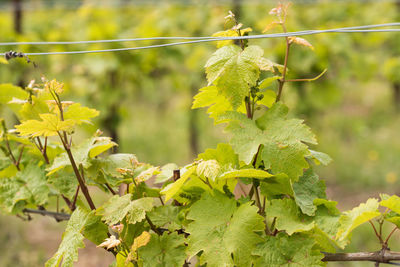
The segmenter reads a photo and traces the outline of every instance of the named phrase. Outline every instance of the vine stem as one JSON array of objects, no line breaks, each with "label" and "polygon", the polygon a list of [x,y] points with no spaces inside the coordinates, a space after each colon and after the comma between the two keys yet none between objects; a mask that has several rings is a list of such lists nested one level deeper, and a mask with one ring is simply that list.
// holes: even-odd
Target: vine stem
[{"label": "vine stem", "polygon": [[384,243],[380,234],[378,233],[376,228],[372,221],[369,221],[369,222],[371,225],[375,233],[375,234],[379,240],[382,245]]},{"label": "vine stem", "polygon": [[96,209],[96,208],[92,200],[87,187],[83,180],[76,163],[72,154],[72,152],[68,144],[68,140],[64,140],[62,136],[59,132],[57,132],[67,153],[69,159],[75,175],[81,188],[81,190],[85,197],[89,205],[92,210]]},{"label": "vine stem", "polygon": [[[286,77],[288,61],[290,48],[291,44],[289,38],[290,37],[286,37],[286,49],[285,54],[284,65],[282,74],[282,78],[278,80],[279,84],[277,97],[275,102],[279,102],[280,101],[283,89],[283,87],[286,81]],[[282,28],[285,34],[286,33],[287,33],[286,27],[285,27],[284,23],[281,23]]]},{"label": "vine stem", "polygon": [[386,239],[384,243],[385,244],[387,245],[389,240],[396,230],[398,229],[400,229],[396,226],[390,233]]}]

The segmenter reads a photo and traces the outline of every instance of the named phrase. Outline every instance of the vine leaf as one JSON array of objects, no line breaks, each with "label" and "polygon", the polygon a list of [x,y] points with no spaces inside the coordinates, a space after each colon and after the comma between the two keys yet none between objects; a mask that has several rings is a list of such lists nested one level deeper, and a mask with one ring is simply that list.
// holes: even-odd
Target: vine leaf
[{"label": "vine leaf", "polygon": [[261,158],[264,162],[266,168],[271,169],[274,174],[283,173],[287,174],[291,180],[295,180],[303,174],[303,170],[309,166],[305,158],[310,153],[305,143],[316,144],[315,136],[307,126],[302,123],[302,120],[294,119],[286,119],[288,109],[283,103],[276,103],[261,117],[255,122],[249,119],[243,114],[236,112],[228,112],[221,117],[229,122],[226,131],[230,131],[233,135],[230,142],[238,155],[246,164],[250,164],[260,145],[264,145],[261,154]]},{"label": "vine leaf", "polygon": [[[89,158],[92,158],[117,145],[116,143],[111,141],[111,138],[105,137],[93,136],[95,137],[90,138],[77,147],[72,147],[71,150],[75,161],[78,166],[81,164],[86,168],[90,166]],[[65,151],[56,158],[55,158],[51,166],[47,168],[48,176],[62,169],[67,166],[71,165],[68,155]]]},{"label": "vine leaf", "polygon": [[43,168],[32,162],[27,165],[22,171],[17,173],[15,177],[9,177],[0,179],[0,206],[9,213],[16,213],[21,211],[28,202],[35,205],[42,205],[47,202],[50,191],[47,185],[44,170]]},{"label": "vine leaf", "polygon": [[182,266],[184,263],[186,258],[184,238],[183,235],[179,235],[175,232],[170,234],[166,233],[160,236],[155,234],[151,234],[150,240],[147,245],[139,248],[137,253],[139,258],[143,260],[143,267],[151,267],[178,266]]},{"label": "vine leaf", "polygon": [[216,178],[220,172],[221,168],[221,167],[217,161],[213,159],[210,160],[202,161],[197,165],[196,171],[198,176],[203,176],[212,180],[213,181],[215,181]]},{"label": "vine leaf", "polygon": [[96,214],[101,215],[103,220],[109,225],[115,224],[121,221],[126,217],[128,223],[134,224],[141,221],[145,218],[146,212],[151,210],[153,208],[154,200],[153,198],[146,197],[139,199],[135,200],[131,200],[132,196],[131,194],[127,194],[121,197],[117,195],[110,198],[104,205],[97,209]]},{"label": "vine leaf", "polygon": [[331,162],[332,162],[332,158],[329,155],[322,152],[316,151],[310,149],[309,151],[311,155],[311,156],[314,160],[317,165],[321,164],[326,166],[327,165]]},{"label": "vine leaf", "polygon": [[381,206],[388,208],[393,211],[399,214],[400,214],[400,197],[395,195],[393,195],[386,199],[383,199],[380,203]]},{"label": "vine leaf", "polygon": [[85,246],[83,242],[84,237],[82,233],[86,224],[91,218],[94,215],[93,212],[90,213],[78,207],[72,214],[69,220],[60,245],[56,253],[46,262],[45,267],[56,267],[61,265],[63,267],[72,267],[74,262],[78,260],[78,248],[84,248]]},{"label": "vine leaf", "polygon": [[239,170],[234,170],[225,172],[218,177],[218,179],[222,179],[239,178],[256,178],[260,179],[273,177],[273,175],[263,170],[255,169],[241,169]]},{"label": "vine leaf", "polygon": [[66,111],[64,113],[64,119],[66,120],[70,119],[74,121],[77,125],[84,123],[90,123],[90,119],[95,117],[99,115],[99,111],[85,107],[82,107],[80,103],[75,103],[68,107]]},{"label": "vine leaf", "polygon": [[216,149],[208,149],[203,153],[199,154],[198,159],[198,160],[202,159],[203,160],[210,160],[215,159],[223,168],[223,169],[227,168],[224,166],[228,166],[231,168],[235,168],[233,169],[239,168],[239,162],[238,155],[237,155],[229,144],[225,144],[222,143],[218,144]]},{"label": "vine leaf", "polygon": [[302,214],[294,200],[290,199],[274,199],[269,203],[269,207],[267,209],[269,216],[276,217],[276,228],[279,230],[285,230],[289,236],[296,232],[303,232],[308,231],[314,228],[315,224],[312,217]]},{"label": "vine leaf", "polygon": [[178,180],[173,183],[168,185],[163,189],[162,189],[160,193],[165,195],[165,201],[167,201],[172,198],[178,193],[185,183],[194,172],[196,170],[196,166],[191,166],[184,172]]},{"label": "vine leaf", "polygon": [[232,106],[228,100],[226,99],[224,95],[220,94],[216,86],[208,86],[200,89],[198,94],[194,96],[192,108],[193,109],[201,108],[210,106],[207,111],[210,117],[214,119],[216,124],[218,123],[218,117],[222,114],[227,111],[233,110]]},{"label": "vine leaf", "polygon": [[339,221],[340,227],[337,233],[336,239],[339,241],[344,241],[350,234],[353,230],[362,224],[380,215],[380,212],[378,211],[379,203],[377,199],[373,198],[372,199],[368,199],[366,203],[363,203],[349,211],[343,213]]},{"label": "vine leaf", "polygon": [[235,200],[227,197],[215,189],[212,195],[208,193],[203,195],[201,199],[194,204],[187,215],[187,219],[194,220],[188,226],[186,230],[190,235],[187,242],[189,246],[188,251],[189,255],[193,256],[202,251],[200,258],[200,264],[206,264],[211,267],[222,266],[250,266],[253,261],[251,253],[256,244],[262,241],[261,237],[254,232],[258,231],[262,231],[264,228],[263,218],[257,212],[257,208],[249,203],[237,207]]},{"label": "vine leaf", "polygon": [[280,233],[276,236],[268,236],[264,242],[258,245],[254,252],[254,255],[260,256],[255,265],[255,267],[267,266],[272,267],[290,266],[293,267],[301,267],[305,266],[310,267],[325,266],[326,264],[321,261],[324,255],[314,248],[315,242],[312,238],[299,234],[288,236],[283,233]]},{"label": "vine leaf", "polygon": [[317,208],[313,203],[314,199],[319,198],[326,198],[325,190],[326,188],[325,183],[319,179],[318,175],[314,173],[313,169],[309,169],[300,177],[298,182],[293,183],[294,196],[296,204],[300,207],[301,211],[305,214],[311,216],[315,215],[315,212]]},{"label": "vine leaf", "polygon": [[235,110],[241,105],[244,98],[248,93],[251,86],[255,86],[260,72],[258,64],[259,59],[263,56],[263,50],[257,46],[249,46],[242,51],[238,46],[232,45],[227,45],[217,50],[206,63],[206,72],[209,85],[214,84],[230,102]]},{"label": "vine leaf", "polygon": [[58,135],[58,132],[63,131],[68,131],[72,130],[75,123],[73,120],[68,120],[62,121],[59,117],[54,114],[39,114],[41,120],[28,120],[23,122],[19,125],[16,125],[17,132],[22,136],[29,136],[33,137],[40,136],[53,136]]}]

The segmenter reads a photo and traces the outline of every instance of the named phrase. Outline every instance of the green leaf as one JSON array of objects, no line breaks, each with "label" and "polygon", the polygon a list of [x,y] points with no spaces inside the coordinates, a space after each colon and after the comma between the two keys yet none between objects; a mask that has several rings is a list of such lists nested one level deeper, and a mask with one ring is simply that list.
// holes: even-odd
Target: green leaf
[{"label": "green leaf", "polygon": [[178,180],[173,183],[168,185],[163,189],[162,189],[160,193],[165,195],[165,201],[167,201],[175,196],[180,190],[185,183],[194,172],[196,170],[196,166],[191,166],[184,172]]},{"label": "green leaf", "polygon": [[148,213],[149,218],[150,218],[154,225],[158,227],[166,228],[172,232],[175,230],[179,229],[181,227],[181,223],[178,217],[179,214],[181,209],[178,207],[170,205],[166,205],[162,206],[158,206]]},{"label": "green leaf", "polygon": [[0,179],[0,203],[7,212],[12,213],[20,212],[24,206],[20,204],[30,203],[36,205],[42,205],[47,202],[50,191],[47,185],[44,169],[33,162],[31,162],[21,171],[14,177]]},{"label": "green leaf", "polygon": [[316,144],[316,140],[314,135],[307,126],[303,125],[301,120],[293,119],[286,119],[288,109],[283,103],[276,103],[261,117],[255,122],[249,119],[245,115],[235,112],[229,112],[222,116],[223,119],[229,120],[226,130],[232,132],[233,135],[230,142],[238,155],[246,164],[250,164],[260,145],[264,145],[260,155],[267,169],[271,169],[274,174],[283,173],[287,174],[293,180],[297,180],[298,177],[303,174],[303,169],[308,168],[308,164],[305,158],[309,153],[306,143]]},{"label": "green leaf", "polygon": [[90,119],[91,119],[99,115],[99,111],[85,107],[81,107],[81,103],[76,103],[69,106],[64,113],[64,119],[66,120],[70,119],[74,121],[75,123],[79,125],[83,123],[90,123]]},{"label": "green leaf", "polygon": [[65,172],[61,172],[56,175],[53,175],[48,178],[48,181],[59,194],[63,194],[65,196],[70,199],[74,197],[78,184],[77,178],[76,177],[73,173]]},{"label": "green leaf", "polygon": [[9,103],[13,98],[25,100],[29,97],[29,94],[24,90],[21,87],[15,86],[11,84],[0,84],[0,103],[8,106],[14,113],[18,114],[19,110],[21,109],[21,105],[19,104],[13,103]]},{"label": "green leaf", "polygon": [[[213,34],[212,36],[215,37],[226,37],[239,36],[237,31],[230,29],[229,29],[225,31],[220,31]],[[217,48],[220,48],[227,45],[231,45],[233,44],[233,40],[224,40],[220,41],[217,41]]]},{"label": "green leaf", "polygon": [[220,171],[221,167],[217,161],[213,159],[211,160],[201,161],[197,166],[196,171],[198,176],[203,176],[212,180],[212,181],[216,181],[215,180],[218,175]]},{"label": "green leaf", "polygon": [[188,251],[189,255],[193,256],[202,251],[200,258],[200,264],[206,264],[210,267],[219,266],[250,266],[253,261],[251,253],[256,244],[263,240],[255,232],[264,230],[263,218],[257,212],[257,208],[249,203],[237,207],[235,200],[227,197],[215,189],[212,195],[207,193],[198,201],[192,206],[186,218],[193,221],[188,226],[186,230],[190,235],[187,242],[189,246]]},{"label": "green leaf", "polygon": [[20,124],[15,126],[18,133],[22,136],[29,136],[33,137],[40,136],[53,136],[58,135],[58,132],[63,131],[71,131],[75,123],[73,120],[69,120],[61,121],[59,117],[54,114],[40,114],[41,121],[37,120],[29,120],[25,121]]},{"label": "green leaf", "polygon": [[262,180],[260,184],[260,190],[261,194],[265,196],[270,196],[285,195],[293,196],[294,194],[291,181],[286,174],[278,174],[271,178]]},{"label": "green leaf", "polygon": [[258,64],[259,59],[263,56],[263,50],[257,46],[249,46],[242,51],[238,46],[232,45],[228,45],[217,50],[208,61],[205,66],[209,85],[213,84],[217,86],[229,101],[235,110],[241,105],[251,86],[255,86],[260,72]]},{"label": "green leaf", "polygon": [[163,183],[173,177],[173,171],[179,169],[179,168],[176,164],[172,163],[169,163],[161,167],[161,173],[156,176],[155,182],[158,183]]},{"label": "green leaf", "polygon": [[316,227],[315,231],[318,236],[317,241],[319,245],[329,252],[334,252],[333,244],[343,249],[347,243],[339,242],[335,239],[340,225],[339,221],[340,217],[340,212],[336,207],[337,202],[323,199],[317,199],[313,202],[317,207],[314,219],[317,227]]},{"label": "green leaf", "polygon": [[209,106],[207,112],[210,116],[210,117],[214,119],[216,124],[219,123],[218,117],[227,111],[232,111],[233,109],[232,105],[224,95],[220,93],[216,86],[208,86],[200,89],[198,94],[194,96],[194,100],[193,102],[192,109],[195,109]]},{"label": "green leaf", "polygon": [[[71,149],[75,161],[78,166],[82,164],[84,168],[88,168],[90,165],[89,158],[97,156],[107,150],[116,145],[116,143],[112,142],[110,137],[103,137],[95,136],[90,138],[78,146],[73,146]],[[62,169],[67,166],[71,165],[68,155],[65,151],[64,153],[55,158],[51,166],[47,168],[48,176]]]},{"label": "green leaf", "polygon": [[277,80],[283,78],[280,76],[274,76],[266,78],[265,79],[261,81],[259,85],[259,89],[264,89],[268,87],[274,82]]},{"label": "green leaf", "polygon": [[265,171],[256,169],[242,169],[238,170],[234,170],[226,172],[222,174],[218,177],[218,179],[222,179],[239,178],[256,178],[260,179],[273,177],[274,176]]},{"label": "green leaf", "polygon": [[303,232],[308,231],[314,228],[315,224],[312,217],[302,214],[294,200],[290,199],[273,199],[271,201],[266,209],[269,216],[273,217],[277,217],[276,222],[276,227],[278,230],[282,230],[286,231],[288,235],[298,232]]},{"label": "green leaf", "polygon": [[147,211],[149,211],[153,208],[154,200],[153,198],[143,198],[135,200],[131,200],[132,194],[127,194],[121,197],[117,195],[112,197],[103,205],[97,209],[96,214],[101,215],[103,220],[109,225],[112,225],[122,221],[126,216],[128,223],[133,224],[142,221],[145,217]]},{"label": "green leaf", "polygon": [[368,199],[366,203],[363,203],[349,211],[343,213],[343,214],[340,218],[339,223],[340,221],[340,227],[337,233],[336,239],[339,241],[343,241],[348,238],[348,237],[353,230],[362,224],[380,215],[380,212],[378,211],[379,203],[377,199],[373,198],[372,199]]},{"label": "green leaf", "polygon": [[310,151],[311,156],[318,165],[321,164],[326,166],[327,165],[332,161],[332,158],[328,155],[322,152],[315,151],[310,149],[309,151]]},{"label": "green leaf", "polygon": [[318,175],[314,173],[313,169],[309,169],[304,172],[303,176],[300,177],[298,182],[293,183],[294,196],[296,203],[300,208],[304,214],[311,216],[315,215],[316,207],[313,202],[315,198],[326,198],[325,190],[326,188],[325,183],[319,179]]},{"label": "green leaf", "polygon": [[183,235],[179,235],[175,232],[170,234],[166,233],[160,236],[156,234],[151,234],[150,242],[145,246],[138,248],[138,255],[143,261],[143,267],[155,267],[174,266],[179,267],[183,265],[185,261],[186,257],[185,250],[185,239]]},{"label": "green leaf", "polygon": [[86,223],[84,229],[83,234],[85,238],[86,238],[95,244],[98,245],[104,241],[108,236],[109,230],[108,231],[108,226],[103,223],[100,216],[95,215],[94,213],[90,213],[90,214]]},{"label": "green leaf", "polygon": [[382,200],[380,203],[381,206],[388,208],[393,211],[399,214],[400,214],[400,197],[396,195],[392,195],[394,196],[390,196],[390,198]]},{"label": "green leaf", "polygon": [[267,237],[264,243],[258,245],[256,250],[254,251],[254,255],[260,256],[255,265],[255,267],[262,267],[266,266],[271,267],[280,267],[284,266],[291,267],[309,267],[326,266],[326,264],[321,261],[324,255],[317,250],[313,249],[316,241],[307,236],[299,234],[288,236],[283,233],[280,233],[276,236],[267,236]]},{"label": "green leaf", "polygon": [[69,220],[65,231],[63,235],[62,241],[57,251],[52,258],[47,261],[45,265],[47,267],[56,267],[61,265],[63,267],[72,267],[74,262],[78,260],[78,248],[84,248],[85,246],[83,242],[84,237],[82,233],[86,224],[93,214],[86,211],[78,207],[72,214]]},{"label": "green leaf", "polygon": [[202,159],[203,160],[210,160],[214,159],[222,166],[229,166],[234,169],[239,168],[239,162],[238,155],[237,155],[229,144],[219,143],[221,144],[218,144],[216,149],[207,149],[205,152],[198,155],[198,160]]}]

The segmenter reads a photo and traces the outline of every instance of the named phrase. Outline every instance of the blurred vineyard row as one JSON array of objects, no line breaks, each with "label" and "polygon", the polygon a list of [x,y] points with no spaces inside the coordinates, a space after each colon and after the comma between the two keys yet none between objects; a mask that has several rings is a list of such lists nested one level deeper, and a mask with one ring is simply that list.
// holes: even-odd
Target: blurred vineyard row
[{"label": "blurred vineyard row", "polygon": [[[328,72],[316,82],[289,84],[284,101],[312,127],[319,138],[318,150],[328,153],[333,159],[333,163],[317,171],[336,195],[378,190],[399,193],[400,173],[400,136],[400,33],[336,34],[331,33],[305,37],[316,47],[314,51],[297,47],[290,52],[289,78],[309,78],[317,75],[327,68]],[[205,149],[223,141],[220,128],[215,129],[204,111],[190,110],[192,97],[206,83],[203,67],[207,58],[215,51],[215,43],[198,44],[137,51],[95,54],[31,57],[40,66],[36,68],[21,59],[11,61],[0,68],[0,83],[27,85],[31,79],[40,79],[40,75],[64,81],[69,94],[66,98],[76,100],[101,111],[101,115],[91,130],[99,128],[118,142],[120,152],[135,153],[141,161],[162,165],[172,161],[184,165]],[[139,4],[126,0],[114,5],[102,4],[102,1],[74,1],[73,7],[65,1],[31,1],[27,9],[22,4],[20,21],[11,1],[0,1],[6,8],[0,9],[0,42],[15,41],[67,41],[164,36],[208,36],[223,29],[224,18],[230,10],[234,11],[244,25],[252,28],[252,34],[260,34],[273,18],[267,14],[277,1],[189,1],[159,1],[155,3]],[[288,20],[288,31],[323,29],[400,21],[400,1],[293,1]],[[2,51],[38,52],[84,50],[141,46],[162,43],[143,41],[110,44],[2,47]],[[267,57],[276,62],[283,62],[285,40],[276,38],[250,41],[262,45]],[[3,116],[11,116],[2,110]]]}]

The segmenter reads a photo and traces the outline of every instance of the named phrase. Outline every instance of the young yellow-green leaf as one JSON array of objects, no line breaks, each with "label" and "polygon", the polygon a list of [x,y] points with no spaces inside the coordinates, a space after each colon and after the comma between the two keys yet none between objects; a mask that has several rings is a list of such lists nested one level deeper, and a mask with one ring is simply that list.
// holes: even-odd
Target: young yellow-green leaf
[{"label": "young yellow-green leaf", "polygon": [[297,267],[317,267],[326,266],[326,264],[320,260],[325,256],[314,248],[315,240],[306,235],[298,234],[288,236],[283,233],[280,233],[275,236],[267,236],[265,241],[257,246],[253,254],[259,256],[259,258],[254,266],[257,267],[262,267],[266,266],[271,267],[280,267],[284,266]]},{"label": "young yellow-green leaf", "polygon": [[266,78],[259,83],[259,89],[264,89],[272,85],[272,83],[276,81],[277,80],[283,78],[280,76],[274,76]]},{"label": "young yellow-green leaf", "polygon": [[53,136],[58,135],[58,132],[63,131],[71,131],[75,123],[73,120],[69,120],[61,121],[59,117],[53,114],[40,114],[41,121],[37,120],[31,120],[25,121],[20,124],[15,126],[18,133],[22,136],[29,136],[33,137],[40,136]]},{"label": "young yellow-green leaf", "polygon": [[147,197],[135,200],[131,200],[132,194],[127,194],[121,197],[116,195],[109,199],[104,205],[97,209],[96,214],[101,215],[103,220],[109,225],[112,225],[120,222],[126,217],[128,223],[134,224],[134,223],[142,221],[145,217],[147,211],[149,211],[153,208],[154,200],[155,199]]},{"label": "young yellow-green leaf", "polygon": [[311,216],[315,215],[315,212],[317,208],[313,203],[314,199],[319,198],[326,198],[325,190],[326,188],[325,183],[319,179],[318,175],[314,173],[312,169],[308,169],[299,179],[299,181],[293,183],[294,196],[296,203],[300,208],[304,214]]},{"label": "young yellow-green leaf", "polygon": [[201,199],[192,206],[186,218],[193,221],[188,226],[186,230],[190,235],[187,241],[188,245],[188,253],[192,257],[202,251],[200,258],[200,265],[207,264],[208,267],[231,266],[251,266],[254,258],[251,254],[256,244],[263,240],[256,232],[264,230],[263,218],[257,212],[257,208],[249,203],[244,204],[238,207],[235,200],[228,197],[214,189],[213,195],[207,193],[203,195]]},{"label": "young yellow-green leaf", "polygon": [[180,190],[184,184],[194,172],[196,170],[196,166],[191,166],[184,172],[178,180],[173,183],[168,185],[163,189],[162,189],[160,193],[165,195],[165,201],[167,201],[175,196]]},{"label": "young yellow-green leaf", "polygon": [[84,248],[85,246],[83,242],[84,237],[82,233],[86,224],[93,214],[86,211],[78,207],[72,214],[69,220],[65,231],[63,235],[62,241],[57,251],[52,258],[47,261],[45,265],[47,267],[56,267],[60,266],[65,267],[72,267],[74,262],[78,260],[78,248]]},{"label": "young yellow-green leaf", "polygon": [[22,121],[31,120],[40,120],[40,115],[46,113],[51,113],[45,99],[44,99],[40,97],[32,96],[31,101],[27,101],[27,102],[23,104],[18,113],[18,114]]},{"label": "young yellow-green leaf", "polygon": [[301,213],[294,200],[290,199],[273,199],[270,203],[266,209],[270,217],[277,217],[276,222],[276,228],[282,231],[282,230],[286,231],[288,235],[298,232],[303,232],[308,231],[314,228],[315,224],[312,217],[310,217]]},{"label": "young yellow-green leaf", "polygon": [[206,86],[208,87],[201,88],[199,93],[196,95],[194,97],[192,108],[193,109],[199,108],[206,107],[210,106],[207,111],[210,117],[214,119],[216,124],[219,122],[218,119],[219,116],[227,111],[234,110],[231,104],[225,96],[219,92],[217,86]]},{"label": "young yellow-green leaf", "polygon": [[[226,37],[239,36],[237,31],[231,29],[227,29],[229,30],[221,31],[217,32],[212,35],[214,37]],[[233,44],[233,40],[223,40],[221,41],[217,41],[217,48],[220,48],[224,46]]]},{"label": "young yellow-green leaf", "polygon": [[373,198],[372,199],[368,199],[366,203],[363,203],[349,211],[342,213],[344,214],[340,217],[339,224],[340,222],[340,227],[335,238],[339,241],[343,241],[348,238],[349,234],[356,228],[362,224],[380,215],[380,212],[378,211],[379,203],[377,199]]},{"label": "young yellow-green leaf", "polygon": [[218,144],[216,149],[206,149],[206,151],[205,152],[198,155],[198,160],[210,160],[215,159],[219,164],[221,167],[228,166],[234,169],[239,168],[239,160],[238,155],[237,155],[229,144],[219,143],[221,144]]},{"label": "young yellow-green leaf", "polygon": [[232,105],[235,110],[241,105],[251,86],[255,86],[260,72],[258,64],[259,59],[263,56],[263,50],[257,46],[249,46],[242,51],[238,46],[232,45],[228,45],[217,50],[208,61],[205,66],[209,85],[214,84],[224,95]]},{"label": "young yellow-green leaf", "polygon": [[393,211],[399,214],[400,214],[400,197],[396,195],[392,195],[394,196],[390,196],[390,198],[382,200],[380,203],[381,206],[388,208]]},{"label": "young yellow-green leaf", "polygon": [[77,125],[84,123],[90,123],[90,119],[91,119],[99,115],[99,111],[85,107],[81,107],[80,103],[75,103],[68,107],[64,113],[64,117],[66,120],[70,119],[74,121]]},{"label": "young yellow-green leaf", "polygon": [[222,179],[239,178],[256,178],[261,179],[273,177],[273,175],[265,171],[256,169],[239,169],[241,170],[236,170],[228,171],[222,174],[218,177],[218,179]]},{"label": "young yellow-green leaf", "polygon": [[230,142],[235,151],[246,164],[250,164],[260,145],[264,145],[260,157],[264,162],[266,168],[271,169],[274,174],[283,173],[287,174],[289,178],[295,181],[303,174],[303,170],[309,167],[305,158],[309,153],[308,146],[304,143],[316,144],[315,136],[307,126],[302,123],[302,120],[286,118],[288,110],[286,106],[280,102],[273,105],[268,111],[256,121],[250,120],[243,114],[235,112],[228,112],[220,117],[229,121],[226,130],[231,132],[233,135]]},{"label": "young yellow-green leaf", "polygon": [[152,267],[183,266],[185,262],[186,257],[185,248],[185,239],[183,235],[179,235],[175,232],[168,234],[166,231],[163,235],[159,236],[156,234],[151,234],[150,240],[146,246],[142,246],[138,249],[137,256],[141,259],[143,263],[143,267]]},{"label": "young yellow-green leaf", "polygon": [[196,171],[198,176],[203,176],[214,181],[218,175],[221,169],[221,167],[217,161],[213,159],[211,160],[201,161],[197,166]]}]

